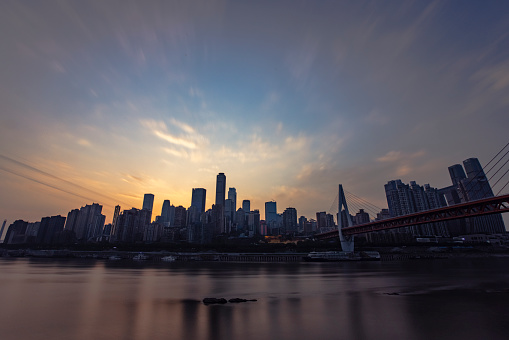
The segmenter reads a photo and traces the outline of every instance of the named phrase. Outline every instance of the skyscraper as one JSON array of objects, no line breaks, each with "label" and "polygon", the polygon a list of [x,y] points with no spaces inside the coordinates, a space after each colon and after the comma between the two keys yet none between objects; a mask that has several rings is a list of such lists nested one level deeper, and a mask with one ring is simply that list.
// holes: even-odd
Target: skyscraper
[{"label": "skyscraper", "polygon": [[274,201],[268,201],[270,202],[265,202],[265,219],[266,223],[269,227],[269,228],[275,224],[277,220],[277,209],[276,202]]},{"label": "skyscraper", "polygon": [[[438,198],[438,191],[427,184],[424,188],[412,180],[409,185],[403,183],[400,179],[390,181],[385,185],[385,189],[389,210],[391,217],[406,215],[417,212],[438,208],[446,204],[442,201]],[[449,233],[444,222],[433,223],[417,225],[398,229],[396,232],[403,230],[417,237],[425,236],[449,236]]]},{"label": "skyscraper", "polygon": [[213,208],[214,212],[216,227],[215,225],[214,232],[215,234],[224,233],[225,231],[225,206],[226,184],[226,177],[224,173],[220,173],[217,175],[216,188],[216,195],[215,204]]},{"label": "skyscraper", "polygon": [[225,198],[226,182],[226,177],[224,173],[220,173],[217,175],[216,188],[216,196],[215,203],[216,205],[220,205],[224,207]]},{"label": "skyscraper", "polygon": [[169,226],[170,218],[170,209],[171,203],[170,205],[170,200],[164,200],[162,205],[160,221],[163,225]]},{"label": "skyscraper", "polygon": [[250,208],[250,200],[243,200],[242,205],[242,209],[243,209],[245,213],[249,213],[251,211]]},{"label": "skyscraper", "polygon": [[151,211],[153,210],[154,196],[153,194],[148,193],[144,195],[144,197],[142,209],[145,209]]},{"label": "skyscraper", "polygon": [[295,208],[290,207],[286,209],[285,209],[283,213],[283,226],[287,234],[294,233],[296,233],[298,224],[297,219],[297,212]]},{"label": "skyscraper", "polygon": [[[464,171],[461,165],[456,164],[448,168],[453,186],[441,189],[440,192],[445,195],[448,204],[451,205],[490,197],[494,196],[492,189],[481,165],[477,158],[470,158],[463,161]],[[474,217],[453,222],[455,230],[453,234],[458,235],[463,234],[490,233],[505,233],[505,226],[502,218],[500,214],[494,214],[494,215]]]},{"label": "skyscraper", "polygon": [[232,187],[233,188],[229,188],[228,193],[228,199],[230,199],[232,201],[231,205],[231,209],[235,212],[237,209],[237,204],[236,206],[237,199],[237,195],[236,188]]},{"label": "skyscraper", "polygon": [[192,199],[191,206],[192,206],[196,207],[200,215],[201,214],[205,212],[206,196],[206,189],[202,188],[193,188],[192,191]]}]

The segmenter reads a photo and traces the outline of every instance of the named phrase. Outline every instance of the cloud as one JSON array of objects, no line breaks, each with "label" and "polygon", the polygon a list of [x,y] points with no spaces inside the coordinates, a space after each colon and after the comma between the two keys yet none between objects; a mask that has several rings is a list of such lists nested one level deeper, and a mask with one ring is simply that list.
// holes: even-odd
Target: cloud
[{"label": "cloud", "polygon": [[192,150],[196,149],[202,144],[207,144],[207,139],[199,134],[190,126],[182,122],[176,120],[173,118],[169,120],[171,124],[187,134],[181,135],[175,135],[168,132],[168,128],[166,124],[162,121],[158,121],[150,119],[148,120],[140,120],[141,125],[150,130],[152,134],[165,141],[169,143],[174,145],[183,147]]},{"label": "cloud", "polygon": [[383,156],[377,158],[376,160],[379,162],[394,162],[400,160],[402,157],[402,153],[399,151],[390,151]]}]

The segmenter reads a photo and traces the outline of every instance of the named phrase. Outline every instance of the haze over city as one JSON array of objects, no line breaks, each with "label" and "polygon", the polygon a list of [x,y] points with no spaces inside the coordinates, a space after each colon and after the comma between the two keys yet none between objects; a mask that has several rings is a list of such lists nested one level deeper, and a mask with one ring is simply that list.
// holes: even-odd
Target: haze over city
[{"label": "haze over city", "polygon": [[239,201],[251,199],[251,206],[264,214],[264,201],[276,200],[280,211],[292,205],[300,215],[313,217],[317,211],[328,210],[337,194],[337,184],[381,207],[387,207],[383,185],[394,178],[440,187],[451,185],[447,167],[476,156],[484,166],[507,142],[507,117],[509,77],[508,2],[410,1],[311,2],[307,1],[248,2],[216,1],[157,2],[47,1],[42,2],[6,1],[0,2],[0,26],[2,46],[0,88],[0,220],[37,220],[44,216],[66,214],[70,210],[94,202],[102,204],[109,223],[116,203],[124,209],[141,206],[144,192],[155,194],[154,211],[159,212],[165,198],[175,205],[190,206],[192,188],[207,188],[207,209],[212,205],[217,172],[226,173],[226,187],[236,187]]}]

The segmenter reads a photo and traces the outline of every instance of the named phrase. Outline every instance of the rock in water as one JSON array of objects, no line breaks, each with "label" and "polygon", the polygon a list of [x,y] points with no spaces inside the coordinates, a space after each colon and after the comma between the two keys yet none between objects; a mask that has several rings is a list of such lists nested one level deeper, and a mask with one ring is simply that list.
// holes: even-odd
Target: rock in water
[{"label": "rock in water", "polygon": [[204,298],[203,301],[204,304],[223,304],[227,303],[227,300],[224,298]]}]

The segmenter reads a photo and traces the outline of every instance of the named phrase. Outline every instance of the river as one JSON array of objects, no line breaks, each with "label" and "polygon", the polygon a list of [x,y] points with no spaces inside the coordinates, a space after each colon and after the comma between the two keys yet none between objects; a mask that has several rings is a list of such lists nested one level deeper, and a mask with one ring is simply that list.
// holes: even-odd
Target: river
[{"label": "river", "polygon": [[[301,340],[317,339],[509,339],[509,258],[461,259],[339,263],[220,263],[214,262],[176,263],[137,263],[133,261],[75,260],[11,258],[0,260],[0,340],[67,339],[79,340],[122,339],[196,339],[283,339]],[[205,297],[257,299],[257,301],[219,305],[206,305],[201,302]]]}]

